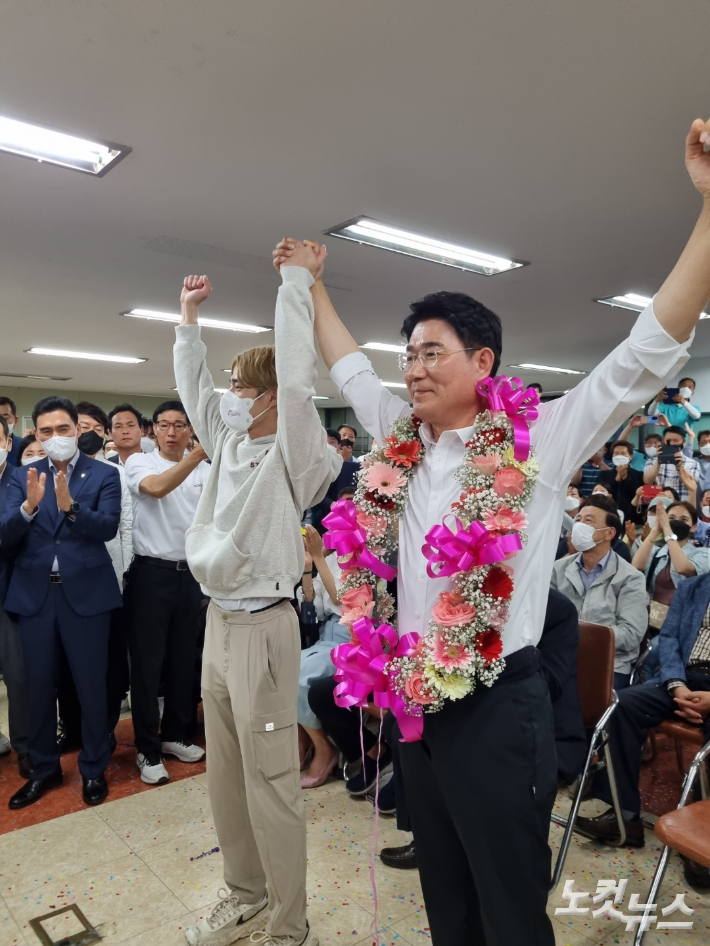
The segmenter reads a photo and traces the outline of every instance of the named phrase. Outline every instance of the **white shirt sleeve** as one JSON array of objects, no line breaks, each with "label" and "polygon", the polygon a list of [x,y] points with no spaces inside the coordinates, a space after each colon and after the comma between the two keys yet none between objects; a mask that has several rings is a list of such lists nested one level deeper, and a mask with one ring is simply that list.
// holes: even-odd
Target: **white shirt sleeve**
[{"label": "white shirt sleeve", "polygon": [[687,402],[684,406],[688,414],[692,420],[697,420],[700,418],[701,414],[700,410],[689,402]]},{"label": "white shirt sleeve", "polygon": [[137,498],[144,498],[139,489],[141,481],[149,476],[154,475],[158,472],[155,467],[151,459],[151,455],[142,453],[129,456],[124,466],[126,479],[126,483],[131,494]]},{"label": "white shirt sleeve", "polygon": [[541,467],[540,479],[553,490],[568,484],[572,476],[584,461],[609,438],[618,427],[640,406],[656,395],[667,379],[672,378],[688,360],[688,351],[695,333],[684,343],[679,343],[666,332],[656,318],[651,303],[639,316],[629,336],[596,367],[587,378],[563,398],[541,405],[538,420],[532,425],[531,434]]},{"label": "white shirt sleeve", "polygon": [[353,409],[359,421],[371,436],[380,444],[388,433],[393,423],[403,416],[413,412],[410,405],[383,386],[370,361],[362,352],[354,352],[345,356],[333,365],[330,376],[337,386],[341,395]]}]

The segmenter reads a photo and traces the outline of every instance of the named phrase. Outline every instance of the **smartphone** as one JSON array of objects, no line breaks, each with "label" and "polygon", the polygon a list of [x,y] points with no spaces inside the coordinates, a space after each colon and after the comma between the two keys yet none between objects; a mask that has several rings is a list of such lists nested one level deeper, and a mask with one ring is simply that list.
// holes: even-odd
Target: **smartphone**
[{"label": "smartphone", "polygon": [[674,397],[679,394],[679,388],[675,387],[675,388],[664,388],[666,395],[666,399],[665,403],[672,402]]},{"label": "smartphone", "polygon": [[656,497],[662,493],[662,487],[655,486],[651,485],[644,485],[642,495],[642,500],[645,504],[649,502]]},{"label": "smartphone", "polygon": [[664,444],[658,459],[660,464],[675,464],[676,454],[682,450],[681,446],[669,444]]},{"label": "smartphone", "polygon": [[658,419],[658,415],[642,415],[641,418],[642,424],[658,425],[659,421]]}]

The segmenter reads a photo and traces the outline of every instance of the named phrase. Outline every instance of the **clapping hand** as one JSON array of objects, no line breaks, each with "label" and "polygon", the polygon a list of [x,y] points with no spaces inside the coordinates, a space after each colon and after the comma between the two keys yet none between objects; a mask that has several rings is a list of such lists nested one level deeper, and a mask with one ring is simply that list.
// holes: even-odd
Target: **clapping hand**
[{"label": "clapping hand", "polygon": [[59,510],[65,513],[69,513],[73,501],[70,494],[66,474],[59,471],[55,478],[55,493]]},{"label": "clapping hand", "polygon": [[691,446],[695,442],[696,436],[695,432],[686,421],[685,425],[685,429],[687,433],[689,442]]},{"label": "clapping hand", "polygon": [[27,477],[27,499],[23,506],[28,514],[32,515],[44,498],[46,479],[46,473],[42,473],[38,476],[37,470],[32,466],[29,467]]},{"label": "clapping hand", "polygon": [[307,553],[311,555],[312,560],[322,559],[324,556],[324,547],[322,538],[316,529],[311,525],[306,525],[306,531],[305,542]]},{"label": "clapping hand", "polygon": [[632,522],[627,520],[624,527],[626,536],[631,544],[635,543],[637,532],[636,525]]}]

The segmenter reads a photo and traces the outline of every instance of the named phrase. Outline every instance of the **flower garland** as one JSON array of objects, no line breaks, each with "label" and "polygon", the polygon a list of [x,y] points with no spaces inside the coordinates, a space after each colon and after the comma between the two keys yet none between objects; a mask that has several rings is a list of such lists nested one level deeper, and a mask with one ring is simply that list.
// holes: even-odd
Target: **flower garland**
[{"label": "flower garland", "polygon": [[[324,544],[337,551],[342,571],[342,622],[353,628],[353,641],[332,650],[336,669],[336,701],[343,705],[363,705],[364,688],[374,689],[378,705],[391,707],[397,716],[406,739],[421,738],[422,713],[439,711],[448,699],[462,699],[480,683],[490,686],[504,669],[502,631],[507,621],[513,590],[513,570],[507,563],[527,541],[525,507],[532,495],[539,467],[530,452],[528,422],[537,418],[538,392],[523,389],[520,380],[500,377],[478,384],[479,393],[488,399],[488,410],[478,416],[461,465],[453,474],[463,489],[443,523],[430,529],[423,547],[429,577],[451,577],[455,590],[440,593],[425,638],[409,633],[394,647],[388,624],[375,629],[371,621],[376,606],[379,621],[394,619],[394,600],[377,585],[380,578],[394,577],[381,558],[397,547],[397,525],[408,500],[408,483],[425,453],[419,434],[420,421],[412,415],[395,422],[389,436],[364,459],[353,502],[340,500],[323,522],[329,529]],[[373,636],[381,642],[373,649]],[[377,652],[377,660],[366,656]]]}]

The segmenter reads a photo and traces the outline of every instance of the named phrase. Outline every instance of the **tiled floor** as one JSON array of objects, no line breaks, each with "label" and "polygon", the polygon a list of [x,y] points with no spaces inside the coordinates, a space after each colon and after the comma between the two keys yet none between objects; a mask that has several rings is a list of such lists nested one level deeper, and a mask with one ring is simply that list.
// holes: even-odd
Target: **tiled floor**
[{"label": "tiled floor", "polygon": [[[28,920],[76,902],[109,946],[183,946],[185,928],[211,908],[222,884],[221,857],[212,823],[205,775],[198,776],[0,835],[0,946],[39,946]],[[369,876],[369,848],[374,847],[372,806],[366,801],[347,798],[342,782],[335,782],[306,793],[309,855],[308,893],[310,921],[323,944],[367,944],[376,941],[374,906]],[[652,834],[647,831],[645,849],[639,852],[602,847],[574,837],[563,877],[573,879],[575,889],[595,892],[599,878],[628,878],[625,905],[631,893],[645,894],[660,849]],[[377,859],[375,867],[378,895],[379,943],[385,946],[423,946],[431,941],[417,872],[387,870]],[[692,932],[649,932],[645,945],[692,946],[710,942],[709,920],[710,895],[700,896],[685,885],[678,859],[672,857],[660,899],[663,907],[681,892],[695,912]],[[554,916],[554,908],[563,906],[562,883],[549,902],[558,945],[575,946],[631,944],[634,938],[617,919]],[[390,819],[381,818],[377,847],[408,842],[409,837],[397,831]],[[551,842],[555,855],[562,829],[551,828]],[[58,939],[72,931],[58,923],[54,935]],[[7,728],[0,692],[0,730]],[[511,864],[511,886],[515,885],[515,871]]]}]

